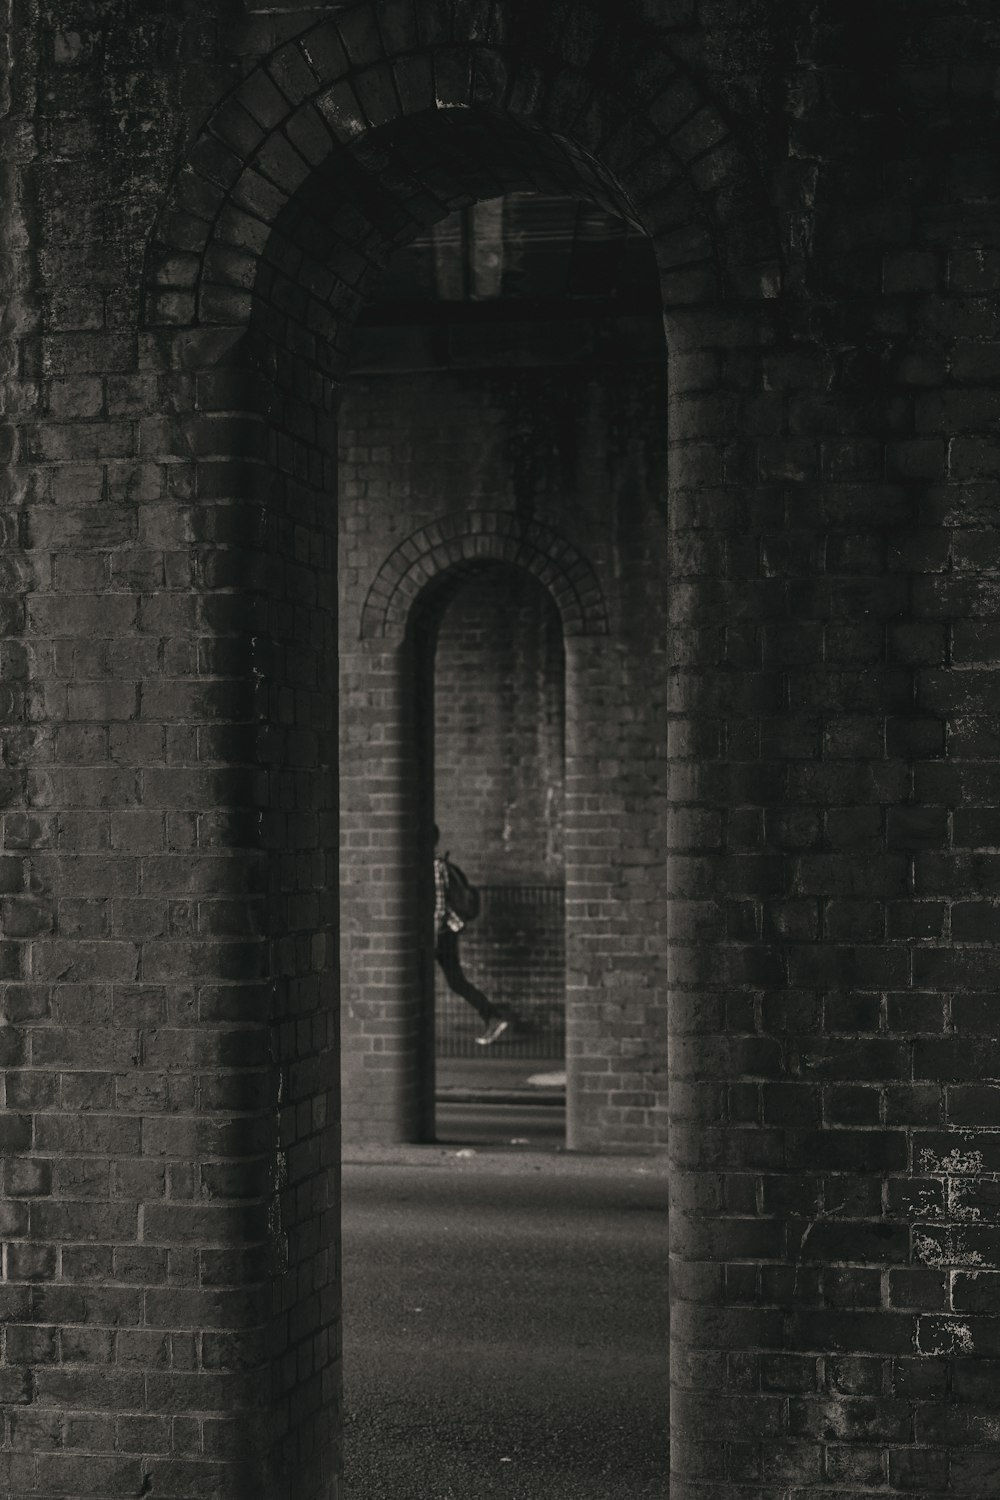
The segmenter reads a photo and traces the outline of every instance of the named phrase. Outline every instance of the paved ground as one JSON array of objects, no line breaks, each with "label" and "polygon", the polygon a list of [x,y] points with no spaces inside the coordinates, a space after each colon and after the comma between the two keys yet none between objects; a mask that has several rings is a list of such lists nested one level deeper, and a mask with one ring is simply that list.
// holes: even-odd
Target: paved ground
[{"label": "paved ground", "polygon": [[[643,1160],[583,1158],[545,1151],[537,1138],[532,1145],[492,1149],[474,1145],[400,1148],[386,1162],[370,1151],[344,1166],[346,1432],[346,1495],[354,1500],[666,1500],[666,1188],[661,1166]],[[532,1121],[523,1115],[500,1116],[508,1138],[526,1138]],[[459,1117],[456,1139],[472,1138]]]},{"label": "paved ground", "polygon": [[486,1102],[469,1104],[459,1100],[447,1100],[439,1098],[436,1104],[437,1139],[440,1144],[456,1147],[466,1146],[475,1148],[515,1146],[536,1151],[556,1152],[563,1148],[565,1139],[565,1109],[556,1104],[524,1105],[516,1108]]},{"label": "paved ground", "polygon": [[437,1059],[435,1066],[436,1091],[439,1097],[492,1096],[533,1097],[550,1100],[565,1098],[565,1062],[561,1059],[509,1059],[487,1049],[470,1057]]}]

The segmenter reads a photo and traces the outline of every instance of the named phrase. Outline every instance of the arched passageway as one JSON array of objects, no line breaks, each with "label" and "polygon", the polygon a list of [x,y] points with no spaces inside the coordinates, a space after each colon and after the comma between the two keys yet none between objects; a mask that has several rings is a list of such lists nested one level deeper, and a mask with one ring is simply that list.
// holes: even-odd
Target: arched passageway
[{"label": "arched passageway", "polygon": [[[572,1148],[650,1148],[665,1141],[665,921],[660,894],[643,886],[642,851],[666,857],[663,746],[665,621],[664,366],[655,269],[648,247],[619,219],[566,196],[519,194],[495,201],[473,237],[454,216],[395,256],[358,331],[358,346],[340,410],[341,646],[344,1127],[351,1141],[431,1137],[433,1073],[421,1039],[428,1028],[427,948],[428,774],[413,756],[430,723],[428,670],[421,656],[421,620],[438,621],[445,604],[476,569],[516,569],[548,596],[566,642],[566,774],[560,767],[558,842],[565,904],[539,888],[538,899],[565,913],[568,1141]],[[490,265],[493,296],[470,297],[474,268]],[[638,669],[649,688],[637,708],[632,694]],[[465,277],[452,271],[465,233]],[[385,682],[381,716],[373,710],[376,685]]]},{"label": "arched passageway", "polygon": [[[651,693],[642,713],[629,715],[625,726],[611,708],[628,688],[629,674],[621,669],[627,633],[618,648],[608,631],[606,603],[591,569],[567,542],[539,522],[524,523],[511,513],[459,512],[430,528],[441,539],[412,567],[423,583],[399,629],[342,648],[344,916],[345,1121],[357,1140],[430,1137],[432,1070],[421,1043],[428,1029],[428,875],[430,864],[429,742],[434,680],[422,620],[436,626],[442,609],[458,587],[489,565],[544,579],[565,637],[565,775],[561,775],[558,837],[565,895],[568,1140],[571,1146],[647,1143],[634,1117],[622,1119],[622,1134],[614,1137],[614,1080],[605,1058],[616,1055],[623,1029],[607,1019],[620,1003],[614,995],[596,1012],[594,996],[611,972],[625,973],[630,953],[639,955],[639,975],[630,996],[635,1040],[631,1066],[662,1075],[663,1013],[654,982],[665,966],[653,943],[664,931],[657,897],[629,887],[630,862],[620,843],[623,823],[633,818],[647,844],[651,828],[663,823],[663,783],[647,753],[661,701]],[[656,514],[621,519],[648,537],[647,556],[655,559],[661,520]],[[650,1098],[649,1080],[628,1099],[629,1111],[665,1108],[663,1099]],[[452,411],[456,428],[465,430],[479,408],[465,378],[467,404]],[[633,596],[631,622],[646,631],[657,606]],[[621,535],[602,479],[599,498],[610,542]],[[591,404],[579,417],[600,445],[607,432]],[[613,756],[623,764],[615,787],[601,786],[601,767]],[[608,797],[617,801],[617,831],[612,839],[599,805]],[[400,1039],[391,1066],[383,1044],[370,1041],[391,1031]],[[357,858],[352,851],[373,848],[376,828],[382,858]],[[392,383],[383,396],[399,414],[400,390]],[[371,694],[377,684],[382,713],[371,714]],[[387,889],[401,894],[396,907],[387,906]],[[373,483],[364,505],[374,515]],[[381,1090],[370,1077],[375,1056]],[[351,404],[344,411],[349,447]],[[371,943],[381,916],[382,942]]]},{"label": "arched passageway", "polygon": [[[330,857],[336,820],[336,691],[330,668],[335,620],[335,409],[356,315],[393,251],[453,210],[517,189],[583,198],[652,236],[663,307],[674,316],[677,352],[716,338],[692,313],[728,292],[746,300],[740,339],[753,346],[768,323],[776,281],[775,236],[756,181],[721,117],[684,66],[601,10],[581,25],[474,10],[454,30],[451,15],[388,5],[321,20],[247,76],[212,117],[179,177],[150,254],[145,314],[168,366],[193,385],[195,405],[174,423],[180,440],[219,455],[212,491],[241,517],[253,587],[233,598],[233,630],[244,630],[263,729],[249,755],[261,774],[251,849],[265,873],[274,1071],[262,1073],[261,1156],[277,1120],[270,1345],[275,1352],[268,1464],[274,1494],[326,1495],[337,1463],[327,1409],[336,1396],[335,1265],[329,1252],[336,1172],[334,959],[337,907]],[[666,808],[626,844],[631,898],[620,900],[622,797],[661,798],[665,723],[669,674],[649,669],[650,633],[633,580],[620,572],[619,523],[633,524],[626,506],[602,539],[623,612],[634,606],[635,649],[612,648],[593,626],[593,598],[566,559],[593,549],[569,546],[551,558],[580,602],[572,648],[584,712],[567,714],[567,863],[573,826],[576,879],[568,884],[569,953],[571,1117],[575,1145],[650,1145],[665,1140],[665,1010],[654,994],[662,966],[661,890],[648,876],[663,860]],[[385,876],[377,922],[353,936],[390,1008],[419,971],[418,818],[390,805],[414,770],[407,716],[410,693],[394,643],[361,627],[363,597],[347,631],[340,588],[340,661],[367,704],[369,726],[383,725],[381,809],[364,809],[364,829],[342,829],[355,863]],[[399,1089],[400,1059],[413,1054],[414,1010],[373,1017],[364,1078],[355,1095],[369,1129],[387,1136],[424,1129],[419,1088]],[[559,530],[515,509],[516,543]],[[447,548],[439,505],[415,520]],[[210,595],[233,577],[216,563],[203,576]],[[356,574],[366,598],[387,552]],[[587,738],[584,730],[614,725],[616,744]],[[663,572],[651,548],[639,564],[650,580]],[[692,453],[676,480],[694,480],[702,461]],[[655,723],[635,716],[636,701],[653,710]],[[352,807],[347,764],[341,806]],[[675,1134],[691,1101],[681,1094]],[[530,42],[508,45],[521,26]],[[351,890],[340,905],[350,923]],[[627,911],[631,936],[615,919]]]}]

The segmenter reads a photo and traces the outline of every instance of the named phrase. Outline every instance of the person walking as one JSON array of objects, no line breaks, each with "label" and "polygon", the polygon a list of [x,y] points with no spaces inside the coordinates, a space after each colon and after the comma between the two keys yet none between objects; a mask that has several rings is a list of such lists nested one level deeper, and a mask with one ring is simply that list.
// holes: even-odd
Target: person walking
[{"label": "person walking", "polygon": [[449,863],[446,855],[437,854],[439,831],[435,825],[434,833],[435,941],[435,957],[449,988],[472,1006],[485,1024],[485,1029],[475,1040],[479,1046],[491,1046],[509,1029],[511,1022],[466,975],[462,967],[459,946],[459,935],[467,923],[449,900]]}]

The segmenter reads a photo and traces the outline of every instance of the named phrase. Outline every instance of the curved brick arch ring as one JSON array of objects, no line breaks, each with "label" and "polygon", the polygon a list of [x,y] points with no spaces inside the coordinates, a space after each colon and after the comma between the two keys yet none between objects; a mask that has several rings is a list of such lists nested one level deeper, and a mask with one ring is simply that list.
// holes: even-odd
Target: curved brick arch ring
[{"label": "curved brick arch ring", "polygon": [[622,190],[629,213],[655,241],[667,304],[693,303],[718,293],[721,275],[736,294],[776,295],[780,272],[777,228],[762,186],[728,122],[691,73],[661,48],[624,68],[620,80],[608,82],[601,25],[566,27],[536,56],[519,54],[516,69],[507,55],[504,8],[490,0],[466,0],[453,27],[438,6],[409,8],[383,0],[326,16],[260,62],[216,107],[180,168],[151,237],[145,269],[145,320],[148,326],[247,325],[262,253],[277,222],[315,171],[345,154],[377,146],[399,121],[436,112],[492,111],[540,132],[579,159],[584,184],[605,172]]},{"label": "curved brick arch ring", "polygon": [[554,529],[535,521],[522,522],[514,513],[479,511],[447,516],[411,534],[384,562],[370,588],[362,610],[360,635],[362,639],[402,637],[426,589],[450,574],[458,575],[482,564],[499,563],[515,566],[535,578],[548,591],[560,613],[565,638],[608,634],[608,617],[602,590],[590,562]]}]

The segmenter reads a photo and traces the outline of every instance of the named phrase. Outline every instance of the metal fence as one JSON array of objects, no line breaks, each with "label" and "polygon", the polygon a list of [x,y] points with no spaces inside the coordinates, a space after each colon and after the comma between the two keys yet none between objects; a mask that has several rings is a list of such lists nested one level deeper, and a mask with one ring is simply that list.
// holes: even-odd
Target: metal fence
[{"label": "metal fence", "polygon": [[[481,907],[479,916],[464,929],[460,939],[462,965],[467,975],[498,1006],[509,1007],[518,1019],[509,1032],[489,1050],[492,1056],[556,1059],[565,1056],[565,947],[564,888],[560,885],[509,885],[480,887]],[[483,1026],[473,1008],[447,988],[439,969],[435,966],[436,1050],[438,1058],[483,1055],[475,1040]]]}]

